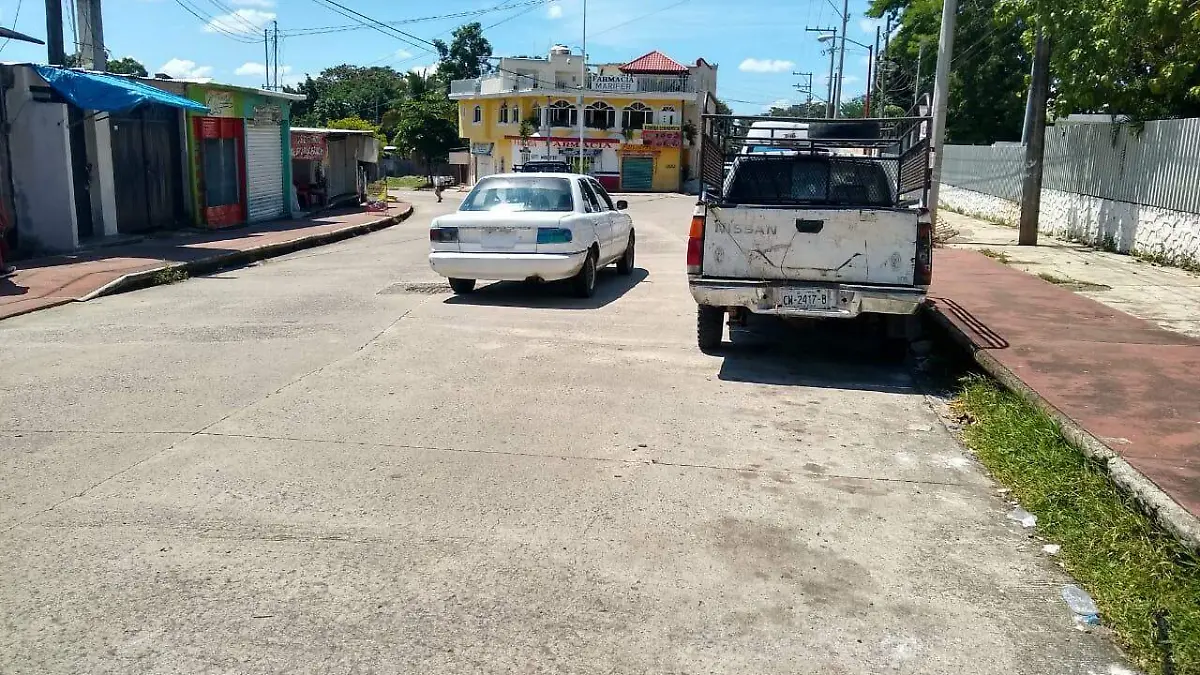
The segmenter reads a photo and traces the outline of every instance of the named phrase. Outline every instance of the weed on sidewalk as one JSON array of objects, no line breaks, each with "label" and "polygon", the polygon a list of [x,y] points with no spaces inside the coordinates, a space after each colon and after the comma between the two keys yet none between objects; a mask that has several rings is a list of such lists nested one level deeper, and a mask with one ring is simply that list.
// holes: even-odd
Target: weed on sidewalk
[{"label": "weed on sidewalk", "polygon": [[[1055,422],[1023,400],[980,375],[965,378],[954,408],[969,421],[964,428],[964,439],[999,482],[1009,487],[1024,508],[1038,516],[1037,529],[1047,539],[1062,546],[1059,557],[1065,569],[1092,594],[1101,612],[1102,621],[1113,630],[1132,659],[1152,674],[1200,675],[1200,558],[1158,527],[1112,484],[1101,466],[1066,442]],[[1069,612],[1064,604],[1064,621]]]},{"label": "weed on sidewalk", "polygon": [[152,280],[155,285],[167,285],[181,282],[187,280],[189,277],[187,270],[180,267],[170,267],[161,269],[154,273]]}]

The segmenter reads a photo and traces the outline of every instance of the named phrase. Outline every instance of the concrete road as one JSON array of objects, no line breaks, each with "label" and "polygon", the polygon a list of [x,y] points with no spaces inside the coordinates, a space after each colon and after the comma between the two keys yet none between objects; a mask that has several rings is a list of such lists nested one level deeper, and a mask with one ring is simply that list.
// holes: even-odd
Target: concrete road
[{"label": "concrete road", "polygon": [[3,321],[0,330],[0,673],[21,673],[926,673],[1110,673],[1119,659],[1102,635],[1077,633],[1058,594],[1064,577],[1030,537],[1009,521],[993,485],[956,443],[901,366],[862,360],[870,351],[823,347],[783,351],[752,342],[715,357],[698,353],[682,262],[690,200],[671,196],[633,198],[640,271],[630,279],[608,271],[593,302],[569,299],[553,288],[501,283],[456,299],[426,267],[427,224],[444,206],[418,194],[416,217],[390,230],[243,269]]}]

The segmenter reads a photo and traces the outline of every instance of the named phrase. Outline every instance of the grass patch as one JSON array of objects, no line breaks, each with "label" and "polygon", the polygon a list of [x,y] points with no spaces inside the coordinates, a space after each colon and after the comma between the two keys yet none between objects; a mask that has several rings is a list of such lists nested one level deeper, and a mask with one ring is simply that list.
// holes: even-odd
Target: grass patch
[{"label": "grass patch", "polygon": [[189,277],[187,270],[181,267],[170,267],[156,271],[152,278],[154,284],[159,285],[167,285],[181,282],[187,280]]},{"label": "grass patch", "polygon": [[1110,286],[1063,277],[1047,272],[1040,272],[1036,275],[1043,280],[1053,284],[1059,285],[1075,291],[1090,291],[1111,290]]},{"label": "grass patch", "polygon": [[419,189],[430,185],[428,177],[423,176],[407,175],[409,176],[391,177],[387,177],[387,188],[410,189]]},{"label": "grass patch", "polygon": [[1160,253],[1150,254],[1135,252],[1133,255],[1137,260],[1157,265],[1178,268],[1191,273],[1200,273],[1200,259],[1184,256],[1171,257]]},{"label": "grass patch", "polygon": [[984,248],[977,251],[981,254],[987,257],[994,259],[1003,264],[1009,264],[1010,258],[1006,252],[998,251],[988,248]]},{"label": "grass patch", "polygon": [[[1091,593],[1101,611],[1102,621],[1113,630],[1131,657],[1150,674],[1200,675],[1200,558],[1147,518],[1111,482],[1100,465],[1067,443],[1054,421],[1015,395],[986,378],[973,376],[964,379],[955,409],[970,421],[964,428],[964,439],[998,481],[1009,487],[1022,506],[1039,517],[1037,528],[1043,536],[1062,546],[1059,558],[1066,569]],[[1167,643],[1161,643],[1155,618],[1163,614],[1169,627]],[[1064,616],[1070,611],[1062,604]]]}]

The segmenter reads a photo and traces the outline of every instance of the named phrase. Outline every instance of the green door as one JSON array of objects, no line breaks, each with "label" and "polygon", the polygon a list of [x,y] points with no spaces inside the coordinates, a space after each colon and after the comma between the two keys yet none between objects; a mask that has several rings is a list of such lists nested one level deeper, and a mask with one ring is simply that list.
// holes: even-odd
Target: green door
[{"label": "green door", "polygon": [[645,157],[627,157],[622,159],[621,166],[621,190],[629,192],[640,191],[648,191],[652,189],[653,166],[653,158]]}]

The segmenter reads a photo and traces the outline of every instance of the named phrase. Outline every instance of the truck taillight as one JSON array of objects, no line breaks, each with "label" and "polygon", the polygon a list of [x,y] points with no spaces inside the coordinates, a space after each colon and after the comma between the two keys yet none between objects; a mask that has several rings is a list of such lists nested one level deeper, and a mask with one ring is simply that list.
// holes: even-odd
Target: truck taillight
[{"label": "truck taillight", "polygon": [[687,273],[697,275],[701,273],[703,242],[703,236],[705,224],[704,206],[697,206],[691,222],[687,244]]},{"label": "truck taillight", "polygon": [[914,285],[921,286],[929,286],[932,280],[934,237],[934,229],[927,213],[921,216],[918,226],[918,232],[916,245],[915,274]]}]

